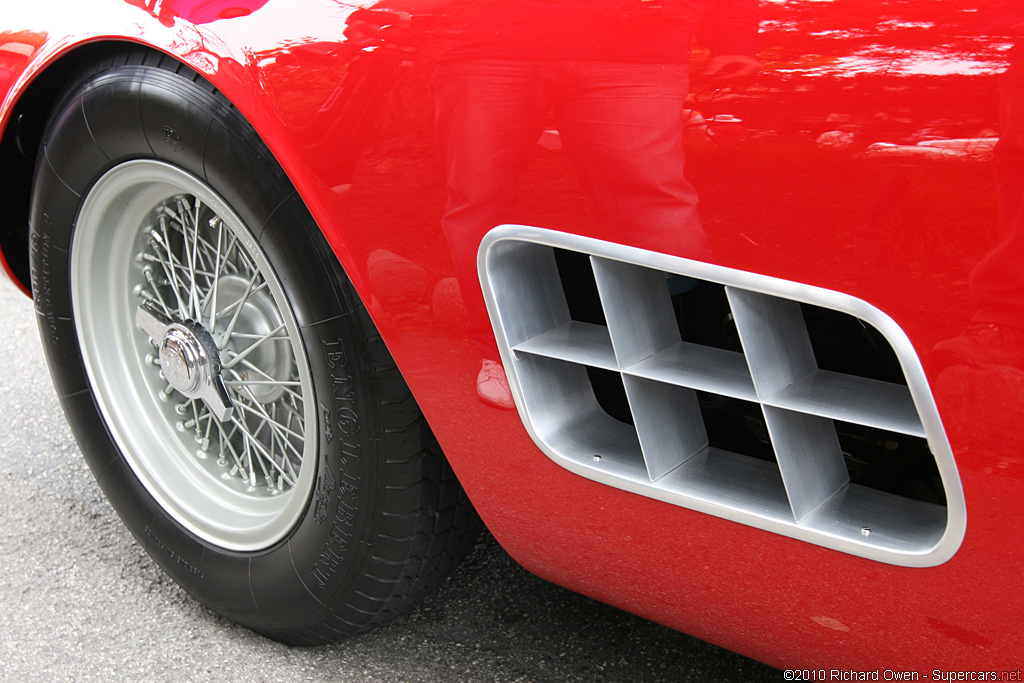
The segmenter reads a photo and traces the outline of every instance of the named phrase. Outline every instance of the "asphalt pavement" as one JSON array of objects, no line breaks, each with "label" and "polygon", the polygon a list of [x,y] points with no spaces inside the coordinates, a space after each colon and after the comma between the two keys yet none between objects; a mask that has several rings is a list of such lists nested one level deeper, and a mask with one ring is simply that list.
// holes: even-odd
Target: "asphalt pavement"
[{"label": "asphalt pavement", "polygon": [[653,681],[781,681],[781,672],[545,582],[521,569],[488,535],[483,538],[466,561],[419,607],[382,628],[336,645],[304,649],[283,646],[220,618],[194,602],[164,575],[124,529],[90,475],[62,415],[47,374],[30,302],[0,275],[0,317],[5,341],[0,363],[0,680],[17,682],[218,681],[288,682],[309,681],[428,683],[440,682]]}]

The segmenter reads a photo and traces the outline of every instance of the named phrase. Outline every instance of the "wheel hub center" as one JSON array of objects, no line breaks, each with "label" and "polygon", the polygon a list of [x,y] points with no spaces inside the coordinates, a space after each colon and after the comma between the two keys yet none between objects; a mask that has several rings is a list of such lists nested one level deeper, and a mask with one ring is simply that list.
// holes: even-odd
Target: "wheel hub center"
[{"label": "wheel hub center", "polygon": [[202,399],[218,419],[223,422],[231,419],[233,405],[221,375],[220,353],[213,337],[200,323],[193,321],[173,322],[147,305],[142,305],[136,309],[136,323],[146,332],[159,348],[159,362],[163,376],[170,386],[188,399]]},{"label": "wheel hub center", "polygon": [[173,324],[168,327],[159,346],[160,365],[168,382],[180,392],[190,398],[196,398],[195,393],[214,376],[219,373],[219,359],[214,347],[212,354],[208,346],[213,345],[212,337],[206,344],[201,337],[210,335],[200,327],[198,332],[194,329],[197,325]]}]

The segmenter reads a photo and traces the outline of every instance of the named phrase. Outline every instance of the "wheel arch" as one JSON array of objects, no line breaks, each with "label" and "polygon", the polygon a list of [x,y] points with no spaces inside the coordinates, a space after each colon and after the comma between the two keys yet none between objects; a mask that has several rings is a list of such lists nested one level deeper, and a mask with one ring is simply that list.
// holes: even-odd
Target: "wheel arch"
[{"label": "wheel arch", "polygon": [[58,101],[60,94],[83,64],[102,59],[134,44],[113,40],[87,43],[75,46],[58,56],[36,72],[31,79],[16,96],[16,100],[10,111],[0,144],[0,167],[7,169],[7,182],[0,184],[0,249],[6,270],[17,285],[25,292],[31,294],[28,242],[29,224],[28,220],[34,170],[37,162],[39,148],[51,111]]},{"label": "wheel arch", "polygon": [[[336,256],[362,296],[366,291],[355,269],[344,263],[344,252],[331,237],[337,230],[325,230],[324,218],[327,214],[318,208],[307,183],[296,177],[296,166],[302,160],[283,149],[287,143],[274,144],[281,136],[270,129],[275,119],[272,113],[260,115],[260,102],[270,96],[260,96],[258,80],[243,68],[223,69],[215,73],[208,73],[192,64],[183,56],[160,46],[129,39],[111,39],[107,38],[74,44],[48,59],[32,72],[21,87],[15,85],[0,140],[0,168],[9,169],[8,182],[0,185],[0,264],[18,287],[31,296],[31,281],[29,265],[28,220],[34,172],[38,159],[40,145],[53,108],[59,104],[61,95],[75,77],[90,65],[123,52],[155,58],[170,58],[196,73],[226,98],[254,130],[275,159],[331,244]],[[266,110],[273,107],[272,102],[264,102]]]}]

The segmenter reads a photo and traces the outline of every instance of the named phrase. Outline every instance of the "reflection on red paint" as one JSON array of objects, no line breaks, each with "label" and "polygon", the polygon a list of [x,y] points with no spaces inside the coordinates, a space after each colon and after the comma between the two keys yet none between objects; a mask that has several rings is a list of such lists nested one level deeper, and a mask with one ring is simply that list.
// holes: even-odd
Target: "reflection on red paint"
[{"label": "reflection on red paint", "polygon": [[265,5],[268,0],[123,0],[128,4],[144,10],[167,27],[173,26],[175,18],[179,17],[193,24],[203,24],[220,20],[248,16]]}]

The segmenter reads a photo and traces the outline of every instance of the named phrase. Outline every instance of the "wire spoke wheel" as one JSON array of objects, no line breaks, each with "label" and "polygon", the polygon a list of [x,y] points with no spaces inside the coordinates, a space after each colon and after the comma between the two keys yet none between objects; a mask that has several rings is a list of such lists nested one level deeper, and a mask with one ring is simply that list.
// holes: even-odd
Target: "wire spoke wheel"
[{"label": "wire spoke wheel", "polygon": [[100,388],[100,406],[132,467],[151,493],[189,530],[212,543],[232,550],[256,550],[277,542],[295,524],[308,500],[314,467],[302,466],[316,457],[313,439],[307,438],[307,425],[316,425],[309,371],[298,328],[280,283],[251,232],[212,189],[190,174],[158,160],[136,160],[119,165],[104,175],[85,198],[72,243],[71,277],[75,318],[90,378]]}]

